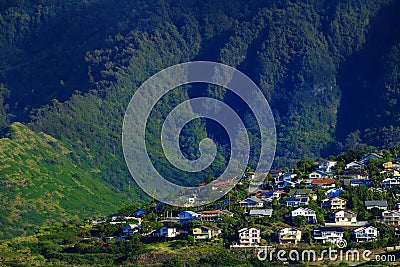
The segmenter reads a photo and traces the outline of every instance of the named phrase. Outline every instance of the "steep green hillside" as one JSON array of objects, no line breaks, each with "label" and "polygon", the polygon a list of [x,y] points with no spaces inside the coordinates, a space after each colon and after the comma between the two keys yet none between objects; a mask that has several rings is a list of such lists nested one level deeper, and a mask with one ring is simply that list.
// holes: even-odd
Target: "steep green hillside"
[{"label": "steep green hillside", "polygon": [[79,160],[73,152],[68,149],[60,142],[54,138],[43,133],[35,133],[21,123],[14,123],[11,127],[8,137],[0,139],[0,239],[4,239],[15,235],[19,235],[31,232],[40,225],[53,222],[81,219],[100,214],[106,214],[116,210],[129,201],[125,197],[111,190],[91,176],[99,170],[93,169],[84,170],[78,167],[74,161]]}]

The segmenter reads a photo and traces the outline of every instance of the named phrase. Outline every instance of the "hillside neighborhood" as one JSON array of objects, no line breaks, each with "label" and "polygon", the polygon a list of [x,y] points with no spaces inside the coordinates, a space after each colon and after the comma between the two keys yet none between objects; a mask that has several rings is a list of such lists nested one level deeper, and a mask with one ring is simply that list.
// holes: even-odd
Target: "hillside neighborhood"
[{"label": "hillside neighborhood", "polygon": [[[93,220],[92,224],[110,224],[120,227],[120,235],[102,236],[107,242],[127,240],[136,235],[147,242],[160,242],[181,239],[193,240],[191,242],[206,241],[221,242],[232,249],[258,247],[264,245],[296,245],[300,243],[334,245],[344,240],[352,246],[378,248],[397,245],[400,238],[400,195],[397,190],[400,180],[400,166],[387,151],[386,155],[382,153],[372,153],[361,155],[359,160],[348,162],[339,159],[326,159],[316,163],[306,158],[299,162],[295,170],[272,170],[265,174],[265,180],[259,191],[252,195],[246,197],[246,187],[256,174],[249,169],[234,189],[216,204],[198,208],[176,208],[160,203],[155,203],[149,207],[137,209],[131,214],[122,213],[112,215],[102,221]],[[213,184],[213,191],[224,185],[223,181]],[[355,156],[350,154],[343,157]]]}]

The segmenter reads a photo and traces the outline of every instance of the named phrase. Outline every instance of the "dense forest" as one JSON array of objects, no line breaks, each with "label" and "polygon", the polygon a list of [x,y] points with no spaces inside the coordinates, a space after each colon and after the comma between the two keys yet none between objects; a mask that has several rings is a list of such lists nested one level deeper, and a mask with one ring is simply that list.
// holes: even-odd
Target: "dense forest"
[{"label": "dense forest", "polygon": [[[398,101],[400,96],[400,2],[393,0],[290,1],[192,0],[160,1],[132,0],[34,0],[0,0],[0,132],[4,138],[10,135],[11,123],[20,121],[37,133],[43,132],[55,138],[73,153],[66,155],[75,165],[84,170],[97,169],[88,175],[130,200],[142,199],[134,185],[124,162],[121,143],[122,121],[127,104],[140,84],[158,71],[175,64],[195,60],[210,60],[224,63],[240,70],[252,78],[262,90],[269,102],[275,118],[278,136],[275,167],[292,166],[300,159],[306,157],[316,159],[348,149],[370,150],[374,148],[390,147],[400,142],[400,110]],[[179,90],[174,90],[163,98],[153,111],[147,126],[148,149],[158,171],[179,184],[194,185],[217,176],[226,167],[230,148],[224,132],[217,124],[207,120],[194,120],[183,129],[180,138],[182,150],[187,157],[193,159],[199,156],[198,142],[207,135],[218,144],[218,156],[209,168],[197,174],[187,174],[172,168],[163,155],[159,137],[163,119],[179,103],[193,96],[209,96],[225,101],[239,112],[249,130],[252,152],[249,165],[255,167],[259,141],[259,134],[252,114],[229,91],[207,85],[201,90],[194,86]]]}]

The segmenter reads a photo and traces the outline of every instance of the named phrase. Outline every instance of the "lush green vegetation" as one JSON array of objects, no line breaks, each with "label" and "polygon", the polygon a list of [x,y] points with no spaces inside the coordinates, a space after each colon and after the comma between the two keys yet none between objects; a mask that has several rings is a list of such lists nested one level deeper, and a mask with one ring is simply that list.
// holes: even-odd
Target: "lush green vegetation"
[{"label": "lush green vegetation", "polygon": [[[11,167],[0,169],[6,175],[14,175],[12,179],[5,176],[1,180],[7,183],[26,179],[28,185],[37,183],[44,177],[65,182],[84,180],[79,182],[82,190],[68,202],[53,208],[61,214],[64,209],[72,215],[94,212],[93,203],[118,203],[119,199],[135,201],[144,198],[143,193],[133,184],[122,156],[121,139],[122,118],[127,104],[138,86],[157,71],[177,63],[193,60],[215,60],[234,66],[246,73],[258,84],[269,101],[275,117],[278,133],[278,145],[275,167],[292,167],[303,157],[318,158],[346,149],[371,149],[371,147],[390,147],[399,143],[399,83],[400,3],[394,0],[308,1],[243,1],[179,0],[175,1],[109,0],[49,0],[45,1],[1,0],[0,8],[0,133],[6,134],[10,122],[21,121],[37,132],[44,132],[56,138],[70,154],[66,155],[40,147],[25,153],[26,160],[33,159],[33,168],[25,162],[23,166],[10,162],[16,160],[11,152],[16,144],[2,145],[1,149],[9,151],[3,159]],[[224,168],[229,156],[229,146],[224,134],[208,121],[194,121],[181,132],[181,144],[185,155],[195,159],[199,154],[197,144],[202,137],[211,136],[218,144],[219,153],[216,160],[209,168],[198,174],[182,173],[171,167],[162,154],[159,133],[164,118],[176,104],[192,96],[212,96],[230,103],[244,119],[249,129],[252,145],[251,166],[254,167],[258,152],[259,136],[252,116],[244,104],[222,89],[206,85],[202,90],[194,86],[183,90],[175,90],[165,97],[154,110],[147,128],[147,137],[149,151],[158,170],[175,183],[194,185],[217,176]],[[5,196],[4,203],[18,203],[19,190],[26,196],[31,195],[32,199],[51,191],[50,199],[57,199],[57,188],[46,183],[44,189],[19,186],[17,192],[2,185]],[[22,221],[25,215],[33,226],[45,222],[29,209],[26,214],[21,212],[13,219]],[[83,193],[87,184],[97,185],[99,191],[92,189],[92,198],[84,198]],[[37,153],[53,153],[46,156],[50,162],[38,161]],[[121,194],[105,201],[95,198],[114,195],[113,190]],[[4,218],[8,217],[14,206],[6,204]],[[1,224],[9,226],[13,221],[1,220]],[[21,200],[22,205],[28,207],[28,202]]]},{"label": "lush green vegetation", "polygon": [[44,133],[36,133],[19,123],[13,123],[10,128],[5,138],[0,139],[0,174],[1,178],[0,185],[1,198],[0,203],[0,239],[5,239],[34,232],[40,225],[78,220],[100,214],[109,213],[123,205],[129,203],[129,199],[109,188],[105,182],[101,182],[93,178],[92,174],[100,171],[95,169],[78,167],[79,157],[54,138]]}]

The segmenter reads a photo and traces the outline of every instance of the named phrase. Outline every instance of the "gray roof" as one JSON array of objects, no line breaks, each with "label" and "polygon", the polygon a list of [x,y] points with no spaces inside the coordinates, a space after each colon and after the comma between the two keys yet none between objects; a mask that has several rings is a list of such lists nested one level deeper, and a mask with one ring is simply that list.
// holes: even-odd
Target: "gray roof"
[{"label": "gray roof", "polygon": [[313,191],[310,189],[290,189],[290,190],[288,194],[289,196],[300,195],[307,195],[311,193]]},{"label": "gray roof", "polygon": [[365,206],[368,207],[387,207],[388,205],[387,200],[373,200],[371,201],[365,201]]},{"label": "gray roof", "polygon": [[240,203],[246,203],[250,202],[263,203],[263,201],[255,196],[253,196],[251,197],[239,202]]},{"label": "gray roof", "polygon": [[257,210],[250,210],[249,214],[250,216],[253,215],[268,216],[272,216],[273,210],[274,209],[259,209]]}]

